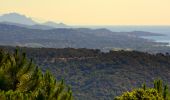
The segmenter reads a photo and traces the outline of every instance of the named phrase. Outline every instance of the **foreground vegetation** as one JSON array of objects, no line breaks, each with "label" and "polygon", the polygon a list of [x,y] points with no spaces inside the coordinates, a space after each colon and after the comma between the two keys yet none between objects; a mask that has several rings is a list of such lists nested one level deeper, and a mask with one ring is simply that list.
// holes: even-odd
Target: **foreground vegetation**
[{"label": "foreground vegetation", "polygon": [[14,54],[10,54],[5,52],[1,50],[0,53],[0,100],[72,100],[72,93],[70,89],[65,85],[63,81],[59,82],[57,82],[50,72],[47,71],[44,75],[39,68],[34,64],[32,60],[29,61],[26,57],[26,55],[25,53],[21,54],[19,54],[17,50],[16,50]]},{"label": "foreground vegetation", "polygon": [[126,92],[122,94],[122,95],[115,98],[115,100],[170,100],[170,96],[168,86],[166,85],[165,84],[164,88],[161,80],[158,80],[154,81],[154,88],[149,88],[145,86],[147,85],[143,84],[142,88],[136,89],[134,89],[134,90],[130,92]]}]

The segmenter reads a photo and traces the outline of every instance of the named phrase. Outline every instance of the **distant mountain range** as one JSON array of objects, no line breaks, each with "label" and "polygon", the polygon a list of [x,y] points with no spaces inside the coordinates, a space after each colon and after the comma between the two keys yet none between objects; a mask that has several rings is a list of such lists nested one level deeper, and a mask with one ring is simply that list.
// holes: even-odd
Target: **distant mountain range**
[{"label": "distant mountain range", "polygon": [[149,32],[142,31],[122,32],[113,32],[107,29],[103,28],[98,29],[82,28],[75,28],[74,26],[70,26],[66,25],[63,23],[57,23],[49,21],[44,23],[39,23],[28,17],[27,16],[16,13],[11,13],[7,14],[4,14],[0,16],[0,45],[22,46],[29,47],[39,47],[60,48],[65,48],[69,47],[74,48],[82,48],[99,49],[103,51],[106,51],[111,50],[116,48],[116,50],[123,49],[129,49],[145,51],[153,51],[153,49],[157,51],[160,51],[160,46],[164,47],[163,50],[165,50],[165,48],[169,50],[169,48],[164,46],[169,44],[167,43],[160,43],[145,39],[141,38],[143,36],[159,36],[163,34],[157,34]]},{"label": "distant mountain range", "polygon": [[71,27],[63,23],[57,23],[50,21],[43,23],[39,23],[35,21],[31,18],[24,15],[23,15],[16,13],[7,13],[9,14],[4,14],[0,16],[0,23],[11,25],[14,25],[27,28],[36,29],[41,29],[45,30],[57,28],[68,28]]},{"label": "distant mountain range", "polygon": [[162,35],[153,33],[140,31],[124,32],[113,32],[109,30],[103,28],[101,29],[78,28],[57,28],[53,29],[43,30],[40,28],[44,27],[43,29],[51,28],[49,27],[51,26],[46,26],[46,27],[42,25],[41,27],[38,25],[29,25],[17,24],[13,23],[13,25],[9,25],[9,23],[5,22],[7,23],[0,23],[0,45],[22,46],[27,47],[38,47],[59,48],[65,48],[69,47],[74,48],[82,48],[99,49],[103,51],[108,51],[113,49],[117,50],[122,49],[130,49],[144,51],[153,51],[156,47],[156,51],[159,51],[160,47],[160,46],[164,46],[168,44],[166,43],[160,43],[149,40],[147,40],[140,37],[148,35],[153,36]]}]

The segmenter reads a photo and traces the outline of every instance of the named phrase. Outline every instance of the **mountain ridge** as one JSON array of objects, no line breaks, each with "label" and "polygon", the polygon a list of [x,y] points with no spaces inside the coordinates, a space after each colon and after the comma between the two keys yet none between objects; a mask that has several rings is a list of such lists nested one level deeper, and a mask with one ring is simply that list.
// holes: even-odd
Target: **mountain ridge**
[{"label": "mountain ridge", "polygon": [[46,30],[56,28],[68,28],[71,27],[63,23],[58,23],[50,21],[45,22],[43,23],[39,23],[35,21],[30,17],[28,17],[25,15],[24,15],[17,13],[13,12],[13,13],[2,14],[0,17],[0,23],[5,23],[11,25],[11,24],[13,25],[22,26],[28,28],[37,29],[41,29]]},{"label": "mountain ridge", "polygon": [[21,24],[28,25],[33,25],[37,23],[31,19],[31,18],[24,15],[23,15],[16,13],[12,12],[14,13],[9,13],[1,15],[0,18],[0,22],[8,22]]},{"label": "mountain ridge", "polygon": [[[134,32],[113,32],[109,30],[105,29],[99,29],[79,28],[56,28],[47,30],[37,29],[33,29],[27,28],[20,26],[4,24],[0,24],[0,43],[1,45],[22,46],[36,47],[61,48],[65,48],[69,47],[74,48],[84,48],[99,49],[103,51],[113,50],[115,48],[141,50],[141,51],[162,52],[169,51],[169,47],[164,47],[168,44],[166,43],[162,43],[156,42],[149,40],[144,39],[139,36],[134,36]],[[164,48],[158,48],[161,46],[158,46],[163,44]],[[133,33],[132,35],[129,33]]]}]

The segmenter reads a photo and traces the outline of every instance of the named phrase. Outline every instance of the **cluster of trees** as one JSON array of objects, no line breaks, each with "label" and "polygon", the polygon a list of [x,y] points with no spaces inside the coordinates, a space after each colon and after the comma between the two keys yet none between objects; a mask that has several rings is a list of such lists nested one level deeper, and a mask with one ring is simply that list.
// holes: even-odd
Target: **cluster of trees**
[{"label": "cluster of trees", "polygon": [[145,84],[143,84],[142,88],[136,89],[130,92],[126,92],[122,94],[122,95],[115,98],[115,100],[170,100],[170,96],[168,86],[166,85],[165,84],[164,88],[161,80],[155,80],[154,83],[154,88],[147,88]]},{"label": "cluster of trees", "polygon": [[[170,54],[166,53],[167,54],[151,54],[142,52],[134,51],[119,51],[101,52],[100,50],[84,49],[65,48],[61,49],[47,48],[30,48],[23,47],[19,48],[19,52],[26,52],[28,58],[34,58],[33,62],[37,62],[36,63],[44,74],[48,69],[52,73],[57,80],[61,80],[63,79],[65,83],[71,85],[72,89],[71,89],[75,100],[86,100],[90,99],[95,100],[113,100],[117,96],[121,95],[124,91],[131,91],[134,87],[139,89],[144,81],[148,87],[152,87],[152,82],[159,77],[160,79],[170,85],[169,75],[170,71]],[[0,46],[4,50],[11,52],[16,48],[14,47],[4,47]]]},{"label": "cluster of trees", "polygon": [[15,50],[15,53],[11,54],[1,50],[0,53],[0,100],[72,100],[73,98],[71,89],[67,86],[65,85],[63,81],[59,82],[58,83],[49,71],[45,72],[47,73],[42,73],[40,69],[34,64],[32,60],[28,60],[25,53],[21,54],[17,51],[19,50]]}]

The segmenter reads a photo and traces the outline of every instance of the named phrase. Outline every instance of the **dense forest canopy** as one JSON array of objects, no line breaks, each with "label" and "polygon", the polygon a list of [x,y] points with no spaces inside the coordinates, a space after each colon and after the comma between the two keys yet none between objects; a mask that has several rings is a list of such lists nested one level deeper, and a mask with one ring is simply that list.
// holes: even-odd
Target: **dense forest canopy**
[{"label": "dense forest canopy", "polygon": [[[87,49],[81,48],[83,49],[65,48],[61,49],[45,48],[19,48],[20,52],[21,51],[27,52],[28,58],[33,58],[35,63],[38,64],[40,69],[44,72],[47,70],[50,70],[57,80],[64,79],[65,82],[72,87],[74,99],[79,100],[85,100],[89,99],[98,100],[113,100],[117,96],[122,94],[123,92],[130,91],[135,88],[139,88],[145,82],[148,87],[153,87],[152,82],[156,79],[160,79],[169,86],[170,82],[170,78],[169,76],[170,70],[170,57],[169,53],[163,54],[160,53],[156,54],[151,54],[142,52],[134,51],[111,51],[107,53],[102,52],[99,50]],[[8,47],[0,47],[5,50],[11,52],[16,48]]]}]

